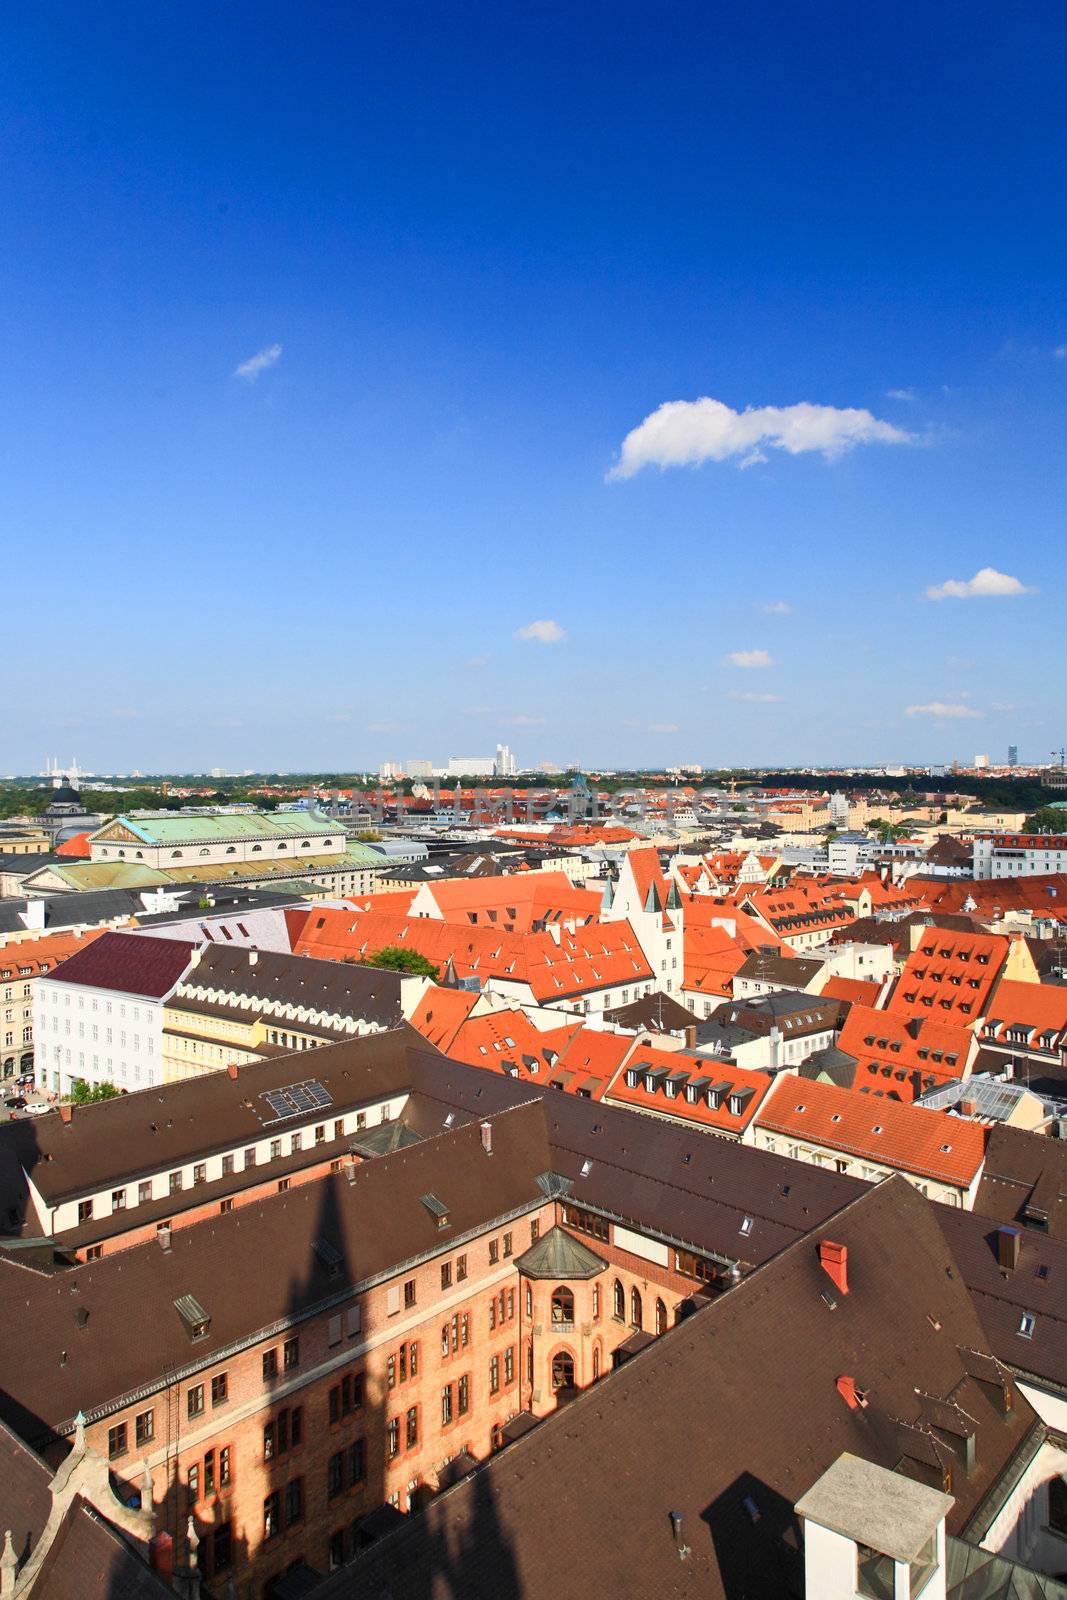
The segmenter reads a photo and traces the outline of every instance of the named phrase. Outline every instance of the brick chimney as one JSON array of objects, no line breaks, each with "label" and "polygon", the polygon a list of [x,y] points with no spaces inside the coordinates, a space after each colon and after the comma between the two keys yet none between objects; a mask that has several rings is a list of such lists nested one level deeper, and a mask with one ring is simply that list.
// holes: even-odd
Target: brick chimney
[{"label": "brick chimney", "polygon": [[819,1244],[819,1255],[820,1265],[829,1276],[841,1294],[848,1294],[847,1268],[848,1254],[847,1246],[828,1240],[822,1240]]},{"label": "brick chimney", "polygon": [[61,1121],[66,1124],[70,1124],[73,1116],[73,1105],[70,1103],[61,1103],[58,1108]]},{"label": "brick chimney", "polygon": [[973,1098],[966,1098],[960,1100],[959,1104],[960,1114],[966,1117],[974,1117],[977,1113],[977,1101]]},{"label": "brick chimney", "polygon": [[492,1124],[487,1120],[481,1122],[480,1127],[481,1143],[483,1149],[487,1155],[492,1155]]},{"label": "brick chimney", "polygon": [[853,1378],[847,1374],[837,1377],[836,1388],[851,1409],[866,1408],[868,1404],[867,1393],[858,1388]]},{"label": "brick chimney", "polygon": [[227,1065],[226,1069],[228,1077],[232,1080],[237,1080],[239,1068],[237,1062],[230,1061]]},{"label": "brick chimney", "polygon": [[173,1537],[164,1529],[152,1536],[148,1548],[150,1566],[159,1576],[163,1583],[170,1585],[172,1581],[174,1565]]}]

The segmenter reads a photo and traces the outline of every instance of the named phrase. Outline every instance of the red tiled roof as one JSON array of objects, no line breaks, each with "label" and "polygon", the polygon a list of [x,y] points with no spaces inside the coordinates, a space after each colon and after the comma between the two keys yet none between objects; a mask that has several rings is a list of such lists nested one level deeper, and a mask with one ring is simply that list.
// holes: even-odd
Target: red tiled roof
[{"label": "red tiled roof", "polygon": [[439,1049],[446,1053],[457,1031],[466,1020],[479,997],[475,992],[430,985],[409,1019],[412,1025]]},{"label": "red tiled roof", "polygon": [[934,1015],[908,1016],[853,1003],[837,1041],[837,1048],[857,1059],[858,1067],[853,1090],[864,1089],[909,1103],[929,1087],[963,1078],[975,1046],[974,1035],[967,1027],[944,1022]]},{"label": "red tiled roof", "polygon": [[866,1006],[874,1006],[882,986],[877,981],[853,979],[841,976],[833,976],[826,981],[821,991],[821,996]]},{"label": "red tiled roof", "polygon": [[1010,1027],[1023,1027],[1029,1032],[1028,1044],[1045,1035],[1054,1035],[1059,1042],[1067,1035],[1067,986],[1004,980],[1000,983],[990,1004],[983,1033],[988,1035],[995,1025],[995,1037],[1004,1039]]},{"label": "red tiled roof", "polygon": [[856,1158],[958,1186],[968,1186],[979,1171],[985,1155],[986,1130],[982,1125],[942,1112],[859,1094],[836,1085],[781,1075],[756,1119],[760,1128],[799,1138],[810,1144],[840,1151]]},{"label": "red tiled roof", "polygon": [[[702,1127],[709,1131],[739,1135],[752,1121],[771,1086],[772,1079],[765,1074],[717,1062],[709,1058],[684,1051],[669,1051],[641,1045],[633,1053],[623,1072],[619,1073],[605,1096],[607,1103],[624,1105],[632,1109],[669,1117]],[[653,1089],[647,1087],[648,1072],[666,1074],[673,1079],[682,1073],[692,1080],[703,1080],[704,1088],[698,1089],[694,1101],[687,1100],[684,1085],[677,1085],[670,1096],[662,1076]],[[742,1102],[737,1111],[731,1111],[731,1095],[741,1093]],[[723,1091],[713,1097],[719,1104],[708,1104],[707,1089]],[[636,1071],[637,1086],[629,1085],[626,1078]]]},{"label": "red tiled roof", "polygon": [[91,850],[89,845],[90,831],[84,831],[71,836],[56,847],[55,855],[66,858],[87,859],[91,856]]},{"label": "red tiled roof", "polygon": [[918,943],[906,961],[887,1007],[890,1011],[915,1015],[930,1010],[943,1021],[949,1018],[964,1025],[975,1022],[986,1011],[988,1000],[1009,952],[1009,939],[1000,935],[957,932],[931,927],[920,934]]}]

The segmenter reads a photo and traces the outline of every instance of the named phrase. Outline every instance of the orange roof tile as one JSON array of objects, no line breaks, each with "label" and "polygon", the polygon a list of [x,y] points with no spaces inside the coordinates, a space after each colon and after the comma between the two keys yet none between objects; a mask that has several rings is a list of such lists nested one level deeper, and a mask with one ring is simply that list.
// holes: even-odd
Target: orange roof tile
[{"label": "orange roof tile", "polygon": [[1009,952],[1009,939],[1001,935],[959,932],[932,927],[922,931],[918,944],[907,959],[887,1006],[889,1011],[915,1015],[930,1010],[943,1021],[949,1019],[965,1025],[973,1023],[986,1011],[989,998]]},{"label": "orange roof tile", "polygon": [[809,1144],[836,1150],[853,1157],[957,1186],[968,1186],[980,1170],[985,1154],[986,1130],[982,1125],[943,1112],[860,1094],[836,1085],[781,1075],[756,1119],[760,1128],[799,1138]]},{"label": "orange roof tile", "polygon": [[857,1060],[859,1068],[852,1090],[866,1089],[909,1103],[929,1088],[964,1077],[975,1046],[974,1035],[968,1028],[957,1023],[947,1023],[932,1015],[909,1016],[875,1009],[863,1004],[852,1004],[838,1038],[837,1047]]},{"label": "orange roof tile", "polygon": [[475,992],[430,985],[409,1019],[411,1024],[442,1052],[447,1053],[456,1034],[480,996]]},{"label": "orange roof tile", "polygon": [[714,1061],[710,1058],[684,1051],[669,1051],[641,1045],[633,1052],[623,1072],[618,1074],[604,1098],[608,1103],[625,1105],[633,1109],[685,1121],[714,1132],[740,1135],[754,1118],[773,1081],[765,1074]]}]

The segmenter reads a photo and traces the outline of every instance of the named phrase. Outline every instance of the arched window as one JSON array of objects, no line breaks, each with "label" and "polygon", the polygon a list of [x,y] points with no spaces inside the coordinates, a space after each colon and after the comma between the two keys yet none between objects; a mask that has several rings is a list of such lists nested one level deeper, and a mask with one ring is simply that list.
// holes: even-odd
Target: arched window
[{"label": "arched window", "polygon": [[527,1317],[532,1317],[533,1313],[533,1303],[532,1286],[527,1282],[525,1298],[526,1306],[526,1313]]},{"label": "arched window", "polygon": [[657,1336],[663,1334],[667,1329],[668,1323],[666,1307],[662,1299],[657,1298],[655,1306],[655,1331]]},{"label": "arched window", "polygon": [[592,1291],[592,1310],[593,1320],[598,1321],[601,1315],[601,1292],[599,1283],[594,1283]]},{"label": "arched window", "polygon": [[119,858],[125,858],[125,849],[119,849],[118,854]]},{"label": "arched window", "polygon": [[310,840],[304,840],[301,845],[301,848],[307,849],[310,848]]},{"label": "arched window", "polygon": [[551,1299],[551,1316],[553,1324],[574,1324],[574,1297],[572,1292],[569,1288],[561,1286],[553,1291]]},{"label": "arched window", "polygon": [[253,852],[260,852],[262,849],[262,845],[258,843],[254,843],[251,848]]},{"label": "arched window", "polygon": [[171,859],[181,859],[183,853],[179,850],[174,850],[171,854]]},{"label": "arched window", "polygon": [[621,1280],[615,1279],[613,1287],[613,1316],[620,1321],[625,1321],[625,1292]]},{"label": "arched window", "polygon": [[631,1298],[630,1302],[631,1310],[630,1322],[632,1326],[639,1329],[643,1327],[643,1310],[641,1296],[635,1286],[631,1291]]},{"label": "arched window", "polygon": [[601,1369],[601,1353],[599,1343],[594,1347],[592,1361],[592,1375],[594,1383],[599,1378]]},{"label": "arched window", "polygon": [[279,851],[284,851],[288,848],[286,843],[282,842],[278,846]]},{"label": "arched window", "polygon": [[568,1351],[559,1351],[552,1357],[551,1379],[553,1391],[574,1387],[574,1360]]},{"label": "arched window", "polygon": [[227,847],[226,854],[232,854],[236,853],[236,846],[232,845]]},{"label": "arched window", "polygon": [[199,855],[203,857],[209,856],[210,852],[207,847],[200,848]]}]

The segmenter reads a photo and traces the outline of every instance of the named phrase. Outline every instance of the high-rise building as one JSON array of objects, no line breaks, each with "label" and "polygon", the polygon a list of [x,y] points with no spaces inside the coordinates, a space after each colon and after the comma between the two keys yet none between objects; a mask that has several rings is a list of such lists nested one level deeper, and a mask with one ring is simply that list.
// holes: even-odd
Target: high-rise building
[{"label": "high-rise building", "polygon": [[379,778],[383,781],[391,781],[404,777],[404,770],[400,763],[390,761],[382,762],[379,768]]},{"label": "high-rise building", "polygon": [[451,756],[449,760],[446,776],[451,777],[474,776],[494,776],[495,763],[493,758],[488,756],[468,757],[459,757]]},{"label": "high-rise building", "polygon": [[975,770],[984,770],[988,768],[989,764],[989,759],[988,754],[976,754],[973,763]]},{"label": "high-rise building", "polygon": [[428,778],[433,776],[433,763],[428,760],[411,760],[406,763],[406,771],[408,776],[414,778]]},{"label": "high-rise building", "polygon": [[1012,768],[1018,765],[1018,746],[1013,744],[1008,746],[1007,765]]},{"label": "high-rise building", "polygon": [[507,745],[498,744],[496,748],[495,775],[501,777],[510,777],[515,775],[516,769],[515,758]]}]

